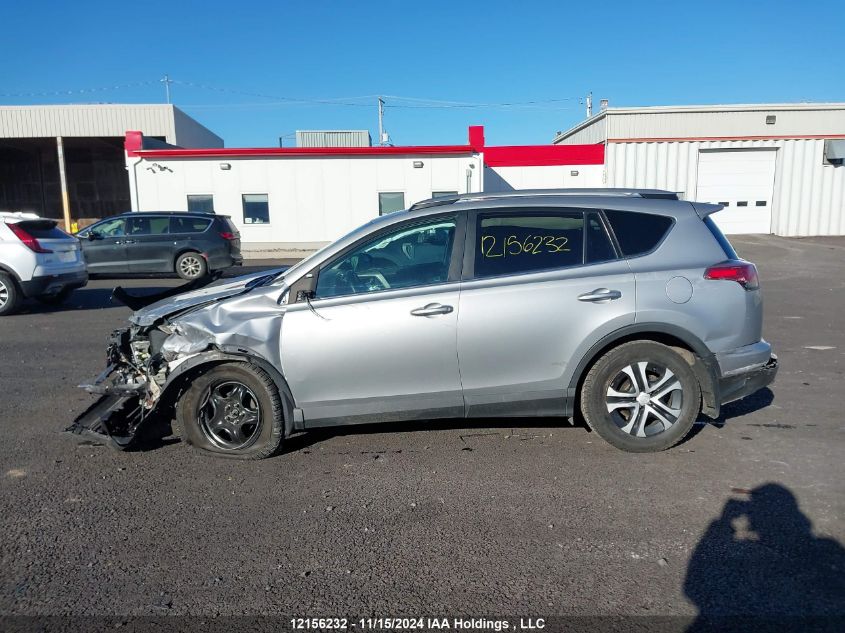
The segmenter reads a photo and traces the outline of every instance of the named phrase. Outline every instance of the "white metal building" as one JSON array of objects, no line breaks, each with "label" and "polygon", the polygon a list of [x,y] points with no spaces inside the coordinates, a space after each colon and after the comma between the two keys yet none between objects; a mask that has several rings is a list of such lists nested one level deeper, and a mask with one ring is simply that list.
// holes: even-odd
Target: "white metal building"
[{"label": "white metal building", "polygon": [[442,146],[335,146],[283,148],[240,148],[190,149],[171,147],[149,147],[142,132],[127,132],[125,146],[132,210],[207,210],[231,216],[241,234],[246,255],[312,251],[379,215],[406,208],[416,202],[440,195],[544,187],[599,187],[604,161],[604,146],[526,146],[486,147],[482,126],[471,126],[467,144]]},{"label": "white metal building", "polygon": [[684,198],[725,204],[726,208],[713,217],[728,233],[773,233],[784,236],[845,235],[845,166],[841,165],[845,139],[845,103],[831,104],[798,104],[683,106],[606,109],[554,138],[554,144],[602,144],[606,146],[604,184],[609,187],[644,187],[677,190]]}]

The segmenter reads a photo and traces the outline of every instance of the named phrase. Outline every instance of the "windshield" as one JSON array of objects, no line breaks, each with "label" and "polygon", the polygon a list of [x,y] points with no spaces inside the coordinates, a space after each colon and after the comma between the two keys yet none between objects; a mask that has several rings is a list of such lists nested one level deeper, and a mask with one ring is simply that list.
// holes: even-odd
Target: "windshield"
[{"label": "windshield", "polygon": [[318,261],[321,256],[329,249],[339,242],[345,240],[356,233],[368,227],[382,222],[386,216],[381,216],[355,228],[334,241],[326,245],[294,265],[278,274],[274,279],[284,278],[301,270],[306,270],[311,267],[312,263]]}]

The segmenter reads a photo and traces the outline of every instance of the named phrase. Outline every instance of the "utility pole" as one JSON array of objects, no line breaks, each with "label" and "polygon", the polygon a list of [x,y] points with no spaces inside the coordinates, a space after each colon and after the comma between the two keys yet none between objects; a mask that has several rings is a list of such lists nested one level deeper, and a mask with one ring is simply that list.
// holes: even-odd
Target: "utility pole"
[{"label": "utility pole", "polygon": [[384,127],[383,123],[384,111],[384,100],[382,97],[378,97],[378,145],[380,146],[385,145],[384,138]]},{"label": "utility pole", "polygon": [[586,98],[586,117],[589,118],[592,116],[592,92],[589,92]]},{"label": "utility pole", "polygon": [[165,85],[166,95],[166,103],[170,105],[171,101],[170,85],[174,81],[170,79],[168,74],[164,74],[166,75],[160,80]]}]

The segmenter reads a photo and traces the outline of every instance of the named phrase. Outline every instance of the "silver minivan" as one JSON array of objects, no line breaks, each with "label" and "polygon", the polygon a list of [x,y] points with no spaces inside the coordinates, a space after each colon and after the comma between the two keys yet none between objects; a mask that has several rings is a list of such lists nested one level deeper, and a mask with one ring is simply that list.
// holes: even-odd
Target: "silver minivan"
[{"label": "silver minivan", "polygon": [[579,411],[588,425],[612,445],[633,453],[665,450],[683,440],[700,414],[716,418],[723,403],[744,397],[773,381],[778,361],[762,335],[762,300],[755,265],[740,259],[710,217],[721,206],[679,200],[675,193],[654,190],[584,189],[471,194],[429,200],[368,223],[291,268],[247,276],[220,285],[196,286],[150,299],[123,297],[135,311],[128,328],[113,333],[107,370],[85,388],[103,396],[68,430],[109,437],[116,446],[130,447],[151,419],[175,417],[184,441],[202,449],[237,458],[264,458],[279,451],[288,435],[324,426],[441,418],[573,416]]}]

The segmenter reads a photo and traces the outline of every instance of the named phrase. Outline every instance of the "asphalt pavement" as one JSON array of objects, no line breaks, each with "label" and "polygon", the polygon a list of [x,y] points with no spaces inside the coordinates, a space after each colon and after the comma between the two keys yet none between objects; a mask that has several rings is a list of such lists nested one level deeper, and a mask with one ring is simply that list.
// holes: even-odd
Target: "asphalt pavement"
[{"label": "asphalt pavement", "polygon": [[741,255],[759,264],[766,306],[764,331],[780,358],[780,374],[771,389],[726,407],[722,419],[698,425],[693,436],[671,451],[641,455],[618,452],[592,433],[561,420],[446,421],[358,427],[293,437],[282,456],[260,462],[231,461],[196,453],[174,438],[142,452],[125,453],[65,436],[61,430],[92,401],[76,384],[102,371],[108,332],[123,325],[130,311],[107,302],[113,285],[151,289],[179,284],[175,279],[94,280],[59,310],[31,303],[22,314],[0,319],[0,615],[161,615],[326,617],[494,615],[549,617],[558,615],[843,614],[845,552],[845,426],[842,403],[845,379],[845,238],[790,239],[750,236],[731,239]]}]

